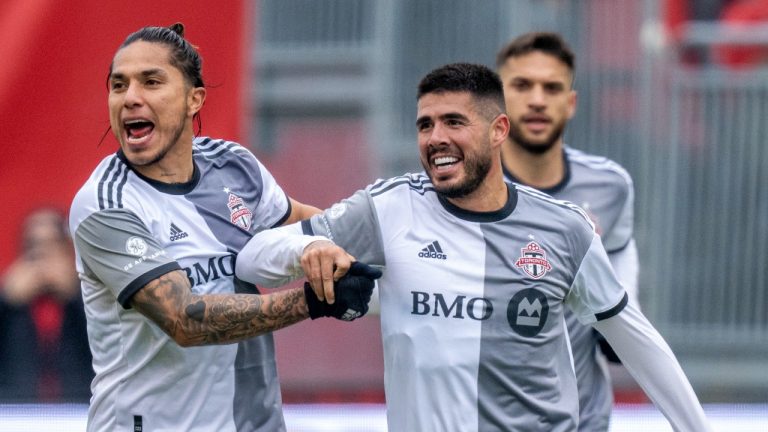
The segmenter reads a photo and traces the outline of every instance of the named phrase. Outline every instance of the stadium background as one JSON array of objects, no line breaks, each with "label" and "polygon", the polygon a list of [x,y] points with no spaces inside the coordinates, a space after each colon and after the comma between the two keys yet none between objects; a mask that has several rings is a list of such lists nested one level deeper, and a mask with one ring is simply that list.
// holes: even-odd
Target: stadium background
[{"label": "stadium background", "polygon": [[[636,235],[641,257],[640,293],[643,309],[673,347],[703,403],[768,404],[768,265],[768,203],[763,186],[768,181],[768,124],[768,66],[734,67],[721,56],[723,43],[768,46],[768,22],[757,23],[744,32],[726,31],[716,17],[723,0],[276,0],[99,2],[94,0],[5,0],[0,7],[0,130],[5,144],[0,161],[0,194],[3,198],[0,232],[0,269],[5,269],[18,249],[17,228],[27,211],[48,203],[64,209],[99,159],[118,148],[108,128],[105,81],[111,56],[127,34],[144,25],[167,25],[180,20],[186,25],[188,39],[200,47],[209,94],[202,116],[204,135],[228,138],[252,147],[292,197],[323,207],[378,178],[418,169],[414,139],[415,85],[428,70],[448,62],[467,61],[493,65],[496,49],[511,37],[531,29],[562,32],[577,53],[578,112],[566,131],[566,141],[576,147],[610,157],[623,164],[634,177],[636,192]],[[381,348],[376,317],[367,317],[350,325],[327,321],[304,323],[277,333],[278,361],[286,403],[340,402],[379,403],[383,401]],[[644,402],[631,380],[616,370],[618,400],[622,402]]]}]

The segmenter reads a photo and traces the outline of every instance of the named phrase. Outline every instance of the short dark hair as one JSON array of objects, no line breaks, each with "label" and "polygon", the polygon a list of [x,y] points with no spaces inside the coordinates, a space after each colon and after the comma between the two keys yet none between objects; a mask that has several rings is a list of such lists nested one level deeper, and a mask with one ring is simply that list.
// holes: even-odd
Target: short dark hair
[{"label": "short dark hair", "polygon": [[[195,47],[184,38],[184,25],[180,22],[167,27],[155,27],[151,26],[142,28],[128,36],[118,49],[119,50],[139,40],[154,43],[158,43],[167,46],[170,50],[170,64],[180,70],[189,84],[195,87],[205,87],[202,75],[202,59]],[[113,65],[110,65],[110,76],[112,71]]]},{"label": "short dark hair", "polygon": [[509,57],[516,57],[528,54],[537,51],[550,55],[558,59],[563,63],[568,66],[572,74],[575,70],[575,57],[572,51],[566,42],[559,34],[550,32],[530,32],[519,36],[511,41],[498,52],[496,59],[496,64],[497,68],[502,67]]},{"label": "short dark hair", "polygon": [[477,102],[483,102],[481,108],[484,115],[489,119],[506,112],[505,102],[502,83],[498,75],[491,69],[483,65],[466,63],[453,63],[435,69],[428,73],[420,82],[418,86],[417,99],[421,99],[424,95],[432,93],[455,92],[469,92]]}]

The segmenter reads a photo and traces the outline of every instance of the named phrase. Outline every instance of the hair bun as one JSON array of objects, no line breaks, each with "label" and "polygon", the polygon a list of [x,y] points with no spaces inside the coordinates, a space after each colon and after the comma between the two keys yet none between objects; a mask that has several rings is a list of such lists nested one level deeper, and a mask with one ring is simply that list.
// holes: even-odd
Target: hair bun
[{"label": "hair bun", "polygon": [[168,28],[183,38],[184,36],[184,26],[182,23],[178,22],[172,25]]}]

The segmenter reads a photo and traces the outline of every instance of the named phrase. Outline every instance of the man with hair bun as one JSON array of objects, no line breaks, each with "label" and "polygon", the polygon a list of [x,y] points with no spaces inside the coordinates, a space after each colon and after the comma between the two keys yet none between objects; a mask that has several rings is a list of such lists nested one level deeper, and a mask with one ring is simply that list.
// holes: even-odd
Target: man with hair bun
[{"label": "man with hair bun", "polygon": [[110,125],[121,149],[102,160],[75,197],[70,211],[70,228],[73,235],[95,373],[88,418],[88,431],[285,431],[271,332],[308,318],[331,316],[349,321],[365,313],[377,272],[357,263],[338,268],[353,275],[327,283],[335,292],[335,304],[320,301],[308,285],[261,296],[256,287],[234,277],[236,254],[257,231],[305,219],[319,210],[287,197],[265,166],[241,145],[226,140],[195,136],[200,133],[200,112],[206,97],[201,58],[194,46],[184,39],[184,25],[176,24],[170,27],[145,27],[129,35],[114,54],[107,80]]}]

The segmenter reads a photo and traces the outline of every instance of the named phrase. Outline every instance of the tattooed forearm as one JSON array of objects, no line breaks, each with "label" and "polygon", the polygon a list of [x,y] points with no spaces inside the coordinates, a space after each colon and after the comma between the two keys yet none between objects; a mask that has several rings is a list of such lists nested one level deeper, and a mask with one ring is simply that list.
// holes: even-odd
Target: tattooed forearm
[{"label": "tattooed forearm", "polygon": [[171,272],[152,281],[134,295],[132,302],[133,307],[156,323],[182,346],[190,346],[210,344],[232,343],[291,325],[308,317],[308,311],[302,287],[281,291],[266,295],[244,294],[225,294],[199,295],[193,294],[186,278],[181,272]]}]

